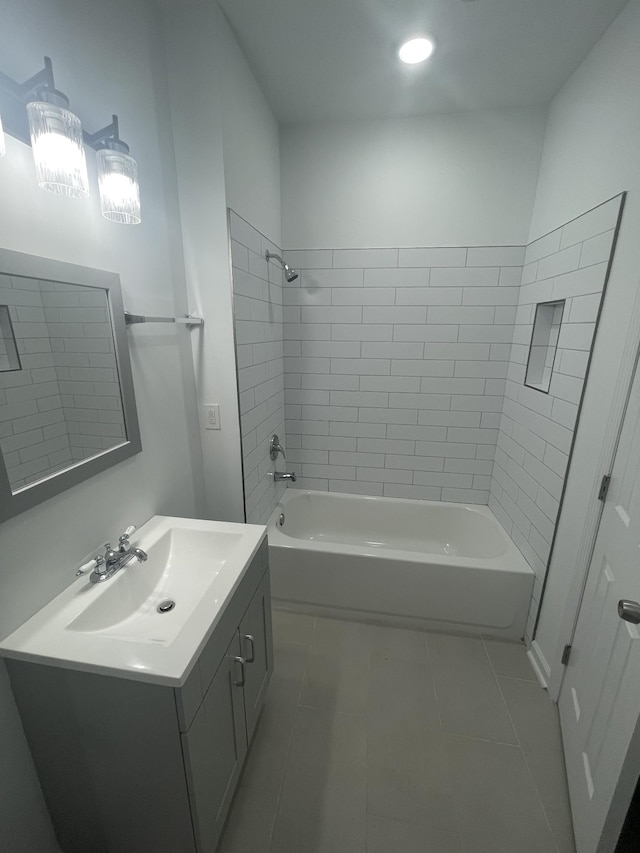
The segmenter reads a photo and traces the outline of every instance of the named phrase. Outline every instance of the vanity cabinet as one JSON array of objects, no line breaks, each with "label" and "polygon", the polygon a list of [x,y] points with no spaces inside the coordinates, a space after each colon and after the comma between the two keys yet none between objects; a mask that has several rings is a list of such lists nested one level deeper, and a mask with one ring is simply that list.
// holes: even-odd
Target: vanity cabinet
[{"label": "vanity cabinet", "polygon": [[177,687],[8,659],[7,663],[13,690],[62,853],[214,853],[218,843],[264,701],[273,665],[268,554],[266,538],[245,572],[184,684]]},{"label": "vanity cabinet", "polygon": [[235,635],[222,662],[211,683],[188,731],[182,737],[192,815],[198,851],[215,850],[242,767],[247,751],[246,715],[240,681],[236,681],[237,660],[240,650],[239,637]]},{"label": "vanity cabinet", "polygon": [[231,641],[188,730],[182,736],[192,813],[198,852],[215,850],[265,698],[272,667],[272,645],[269,577],[267,572],[260,583]]},{"label": "vanity cabinet", "polygon": [[240,656],[248,662],[243,668],[244,692],[244,701],[247,737],[250,742],[254,732],[264,703],[272,669],[273,651],[272,642],[271,603],[269,575],[267,574],[256,591],[249,606],[246,611],[240,624],[239,634],[240,646]]}]

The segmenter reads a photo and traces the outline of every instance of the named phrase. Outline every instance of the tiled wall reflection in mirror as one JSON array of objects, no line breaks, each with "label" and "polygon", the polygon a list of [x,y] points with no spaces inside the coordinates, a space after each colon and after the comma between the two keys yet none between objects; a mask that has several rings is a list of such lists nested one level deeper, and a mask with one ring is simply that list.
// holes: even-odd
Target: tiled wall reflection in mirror
[{"label": "tiled wall reflection in mirror", "polygon": [[[0,273],[0,309],[4,304],[12,322],[11,341],[19,367],[10,374],[5,367],[0,373],[0,449],[13,493],[80,462],[126,442],[126,433],[107,291],[102,288]],[[9,358],[0,355],[0,366]]]}]

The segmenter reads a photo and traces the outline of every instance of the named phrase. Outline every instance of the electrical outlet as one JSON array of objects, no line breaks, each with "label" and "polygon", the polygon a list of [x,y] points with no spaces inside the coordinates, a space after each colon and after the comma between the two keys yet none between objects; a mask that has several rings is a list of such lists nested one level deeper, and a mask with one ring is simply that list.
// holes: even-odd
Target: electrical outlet
[{"label": "electrical outlet", "polygon": [[204,425],[206,430],[220,430],[220,411],[219,404],[204,404]]}]

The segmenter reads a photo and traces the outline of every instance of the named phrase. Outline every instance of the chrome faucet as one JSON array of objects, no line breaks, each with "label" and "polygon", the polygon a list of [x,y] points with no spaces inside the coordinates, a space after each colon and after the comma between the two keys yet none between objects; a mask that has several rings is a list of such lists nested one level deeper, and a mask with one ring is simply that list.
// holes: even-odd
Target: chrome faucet
[{"label": "chrome faucet", "polygon": [[288,473],[275,471],[274,474],[274,482],[287,481],[296,482],[296,474],[292,472]]},{"label": "chrome faucet", "polygon": [[76,575],[79,576],[92,569],[89,581],[94,584],[104,582],[113,576],[135,558],[141,563],[148,559],[147,553],[139,548],[132,548],[130,538],[136,527],[131,524],[119,538],[117,547],[113,548],[108,542],[105,546],[105,554],[97,556],[77,570]]}]

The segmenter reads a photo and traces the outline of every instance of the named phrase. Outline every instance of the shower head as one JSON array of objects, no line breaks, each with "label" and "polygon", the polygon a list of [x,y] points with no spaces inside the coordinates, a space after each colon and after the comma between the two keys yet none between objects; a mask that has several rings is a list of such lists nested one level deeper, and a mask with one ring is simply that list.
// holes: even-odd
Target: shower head
[{"label": "shower head", "polygon": [[296,270],[292,268],[284,261],[282,257],[274,253],[272,253],[267,250],[265,253],[265,258],[268,263],[272,259],[277,260],[283,268],[285,276],[287,282],[291,282],[297,279],[299,274]]}]

